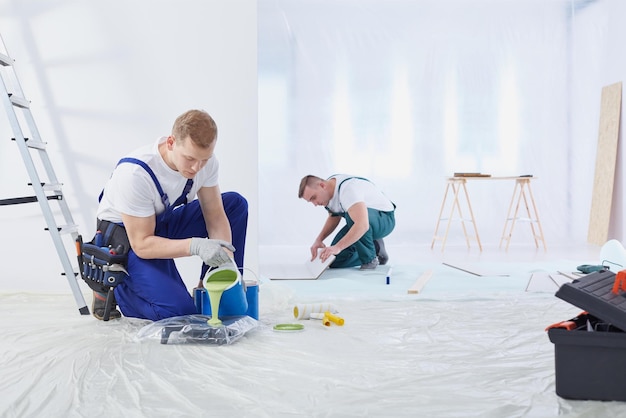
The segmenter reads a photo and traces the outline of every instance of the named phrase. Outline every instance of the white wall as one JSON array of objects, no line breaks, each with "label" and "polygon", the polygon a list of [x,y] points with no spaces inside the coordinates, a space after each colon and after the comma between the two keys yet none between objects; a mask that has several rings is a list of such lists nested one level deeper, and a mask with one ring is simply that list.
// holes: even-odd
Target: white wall
[{"label": "white wall", "polygon": [[[621,80],[626,67],[619,56],[624,8],[619,1],[463,0],[382,1],[270,0],[259,2],[259,61],[260,215],[260,246],[289,245],[310,245],[321,227],[325,212],[297,199],[296,192],[300,178],[308,173],[326,176],[340,171],[368,177],[380,185],[397,204],[397,227],[387,241],[396,244],[430,245],[448,176],[457,171],[478,171],[496,176],[534,174],[532,186],[548,247],[586,243],[599,121],[600,93],[603,86]],[[469,183],[468,187],[483,244],[498,247],[513,189],[512,182]],[[518,224],[513,235],[512,245],[534,246],[528,224]],[[450,243],[464,245],[460,225],[454,224]],[[613,227],[612,234],[618,239],[624,234]]]},{"label": "white wall", "polygon": [[[621,51],[626,7],[620,0],[400,1],[259,0],[237,1],[184,1],[146,0],[98,2],[39,0],[0,0],[0,31],[16,63],[26,95],[33,103],[33,110],[76,219],[85,236],[93,233],[96,197],[119,155],[168,132],[176,115],[191,107],[203,107],[215,117],[221,130],[218,152],[222,165],[221,188],[240,190],[252,204],[246,265],[255,270],[258,264],[257,247],[281,245],[309,246],[325,214],[295,197],[299,177],[310,172],[324,176],[341,170],[373,178],[398,204],[398,228],[389,240],[394,244],[430,244],[446,177],[454,171],[481,171],[499,175],[531,173],[538,177],[533,185],[549,246],[586,241],[598,128],[601,87],[622,80],[626,67]],[[0,208],[0,224],[6,238],[1,245],[4,265],[1,289],[68,289],[36,204]],[[470,185],[482,240],[489,245],[498,242],[511,191],[510,184]],[[1,198],[31,194],[15,145],[7,140],[0,142]],[[610,237],[621,239],[626,231],[621,216],[624,185],[620,166]],[[257,157],[257,38],[259,51],[259,163]],[[513,239],[515,245],[532,245],[524,224]],[[195,282],[195,266],[184,265],[191,282]],[[6,124],[0,123],[2,137],[11,138]]]},{"label": "white wall", "polygon": [[[64,192],[82,234],[89,237],[94,233],[97,197],[116,162],[123,154],[169,133],[174,120],[180,113],[192,108],[200,108],[209,112],[218,123],[219,137],[216,153],[221,163],[220,184],[223,191],[237,190],[249,199],[250,217],[246,256],[246,267],[258,271],[257,117],[256,2],[252,0],[211,1],[121,0],[106,1],[2,0],[0,4],[0,32],[16,66],[26,97],[32,101],[32,109],[43,139],[49,143],[48,151],[57,171],[57,176],[65,185]],[[0,207],[0,225],[4,239],[0,245],[3,272],[0,276],[0,288],[21,290],[35,288],[68,292],[70,287],[59,274],[62,270],[37,204]],[[1,122],[2,141],[0,147],[1,199],[32,194],[17,148],[9,139],[11,134],[5,122]],[[186,282],[197,284],[199,264],[195,256],[181,260],[181,269]],[[69,238],[69,253],[75,254]]]}]

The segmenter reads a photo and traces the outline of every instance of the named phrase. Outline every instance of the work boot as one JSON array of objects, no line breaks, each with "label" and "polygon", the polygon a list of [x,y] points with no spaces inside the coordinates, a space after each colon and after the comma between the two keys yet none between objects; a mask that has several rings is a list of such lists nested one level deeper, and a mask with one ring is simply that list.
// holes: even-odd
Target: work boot
[{"label": "work boot", "polygon": [[[106,301],[106,294],[94,291],[93,290],[93,295],[92,312],[93,316],[99,320],[103,320],[104,316]],[[109,319],[117,319],[121,318],[121,313],[115,308],[115,301],[109,315]]]},{"label": "work boot", "polygon": [[384,265],[388,263],[389,257],[386,251],[383,239],[378,239],[374,240],[376,254],[379,260],[380,265]]},{"label": "work boot", "polygon": [[379,264],[379,262],[378,257],[374,257],[371,261],[365,264],[361,265],[360,270],[371,270],[376,268]]}]

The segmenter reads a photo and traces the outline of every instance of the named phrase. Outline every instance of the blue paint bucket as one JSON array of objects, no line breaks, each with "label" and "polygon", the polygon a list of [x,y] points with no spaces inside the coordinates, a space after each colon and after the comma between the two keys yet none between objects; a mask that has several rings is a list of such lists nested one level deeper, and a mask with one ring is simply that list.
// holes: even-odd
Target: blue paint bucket
[{"label": "blue paint bucket", "polygon": [[208,293],[207,292],[206,289],[202,288],[194,288],[193,291],[193,297],[194,303],[196,307],[196,312],[199,314],[204,314],[203,303],[204,305],[204,294]]},{"label": "blue paint bucket", "polygon": [[250,281],[246,280],[246,297],[248,308],[247,315],[255,319],[259,320],[259,314],[258,295],[259,289],[258,282],[250,280]]},{"label": "blue paint bucket", "polygon": [[[247,315],[248,305],[246,298],[246,294],[240,281],[236,285],[225,291],[222,295],[219,308],[218,317],[239,316]],[[201,309],[200,314],[212,316],[211,305],[209,295],[205,288],[203,288],[194,293],[194,300],[197,309]],[[201,299],[201,303],[199,303],[197,298]]]}]

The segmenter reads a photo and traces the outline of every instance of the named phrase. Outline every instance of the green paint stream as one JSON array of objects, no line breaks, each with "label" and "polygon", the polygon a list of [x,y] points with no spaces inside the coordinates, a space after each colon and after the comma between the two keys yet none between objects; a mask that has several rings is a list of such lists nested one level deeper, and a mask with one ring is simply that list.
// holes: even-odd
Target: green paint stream
[{"label": "green paint stream", "polygon": [[222,324],[222,321],[218,318],[219,306],[223,292],[227,289],[237,280],[238,276],[237,271],[226,269],[213,272],[209,272],[208,277],[206,277],[204,285],[208,293],[211,306],[211,318],[207,321],[210,326],[218,326]]}]

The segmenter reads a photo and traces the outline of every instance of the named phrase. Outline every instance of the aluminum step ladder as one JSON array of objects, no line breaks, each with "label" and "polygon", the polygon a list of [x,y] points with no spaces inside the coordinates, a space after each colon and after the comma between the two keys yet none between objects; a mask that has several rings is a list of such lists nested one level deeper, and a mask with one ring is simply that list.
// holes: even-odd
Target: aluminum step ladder
[{"label": "aluminum step ladder", "polygon": [[[69,208],[62,191],[62,185],[57,178],[46,150],[46,143],[42,141],[30,108],[30,102],[25,98],[14,67],[14,60],[10,58],[3,39],[0,35],[0,95],[14,135],[13,139],[17,145],[31,181],[29,184],[34,188],[35,196],[20,197],[0,200],[0,206],[39,202],[47,226],[45,229],[49,231],[64,270],[64,274],[70,286],[81,315],[86,315],[90,314],[77,280],[77,274],[74,269],[63,242],[62,235],[71,234],[74,243],[78,236],[78,229],[74,222]],[[63,225],[58,223],[51,206],[52,201],[58,203],[63,219]],[[44,168],[45,181],[41,179],[33,154],[38,154],[41,162],[39,169]]]}]

